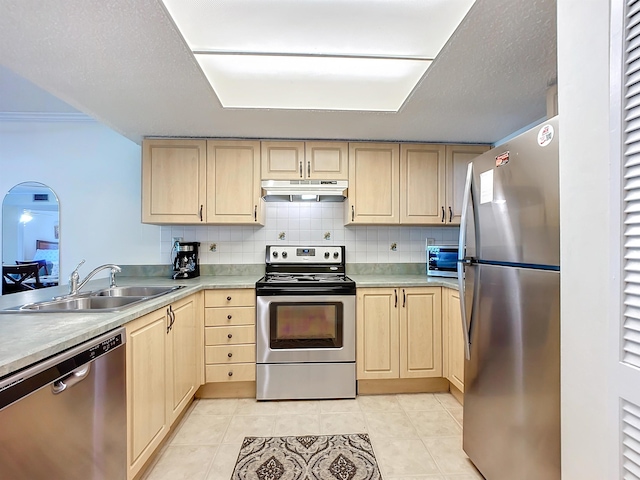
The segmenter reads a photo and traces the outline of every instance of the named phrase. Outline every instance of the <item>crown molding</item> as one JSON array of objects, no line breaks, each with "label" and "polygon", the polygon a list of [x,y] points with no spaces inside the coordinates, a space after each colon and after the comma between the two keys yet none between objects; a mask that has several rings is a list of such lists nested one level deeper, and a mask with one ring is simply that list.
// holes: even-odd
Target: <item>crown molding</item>
[{"label": "crown molding", "polygon": [[83,113],[75,112],[0,112],[0,122],[28,122],[51,123],[96,123],[95,119]]}]

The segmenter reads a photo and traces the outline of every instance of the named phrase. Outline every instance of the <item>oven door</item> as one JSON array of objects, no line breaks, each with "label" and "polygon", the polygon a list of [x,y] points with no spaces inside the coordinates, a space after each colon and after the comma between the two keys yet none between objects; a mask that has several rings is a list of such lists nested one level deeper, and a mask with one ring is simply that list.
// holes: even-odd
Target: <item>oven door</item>
[{"label": "oven door", "polygon": [[355,295],[258,296],[257,301],[256,347],[257,351],[257,363],[347,362],[355,361]]}]

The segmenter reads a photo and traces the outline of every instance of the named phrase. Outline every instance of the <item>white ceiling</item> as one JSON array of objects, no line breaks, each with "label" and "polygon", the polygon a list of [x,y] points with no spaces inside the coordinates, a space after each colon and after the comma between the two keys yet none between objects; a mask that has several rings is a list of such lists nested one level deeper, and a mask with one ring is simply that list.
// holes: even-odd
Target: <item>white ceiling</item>
[{"label": "white ceiling", "polygon": [[[171,136],[388,140],[451,142],[494,142],[546,116],[546,89],[556,81],[556,0],[478,0],[398,113],[283,110],[223,109],[178,31],[158,0],[0,0],[0,64],[8,69],[0,68],[0,112],[68,112],[70,108],[58,99],[91,116],[136,142],[145,136]],[[252,2],[245,19],[221,19],[210,26],[214,29],[237,22],[261,22],[269,19],[269,1]],[[410,10],[398,9],[397,15],[406,15],[408,28],[420,28]],[[22,81],[22,76],[58,98],[50,100]],[[336,8],[334,29],[358,28],[341,22],[340,10]],[[386,19],[381,17],[375,38],[384,40]],[[361,8],[366,9],[368,2],[361,0]]]}]

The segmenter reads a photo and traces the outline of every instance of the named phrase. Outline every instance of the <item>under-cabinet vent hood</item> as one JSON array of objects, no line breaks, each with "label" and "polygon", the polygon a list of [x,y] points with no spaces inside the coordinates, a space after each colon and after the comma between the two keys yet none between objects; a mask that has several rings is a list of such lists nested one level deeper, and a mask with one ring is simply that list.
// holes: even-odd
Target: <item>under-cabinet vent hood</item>
[{"label": "under-cabinet vent hood", "polygon": [[347,197],[348,181],[308,180],[299,180],[283,181],[267,180],[261,182],[262,190],[262,195],[265,201],[272,202],[315,201],[342,202]]}]

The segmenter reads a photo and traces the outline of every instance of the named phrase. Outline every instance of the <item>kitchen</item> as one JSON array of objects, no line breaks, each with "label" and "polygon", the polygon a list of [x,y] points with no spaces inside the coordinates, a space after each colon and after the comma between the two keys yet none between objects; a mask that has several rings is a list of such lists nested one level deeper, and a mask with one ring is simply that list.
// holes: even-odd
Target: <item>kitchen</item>
[{"label": "kitchen", "polygon": [[[602,180],[609,177],[608,154],[609,142],[601,133],[608,131],[608,65],[609,5],[604,2],[584,2],[580,4],[560,1],[558,6],[559,108],[563,115],[563,127],[561,192],[563,196],[562,210],[563,294],[563,478],[616,478],[607,474],[608,450],[616,441],[605,442],[615,420],[609,420],[608,394],[605,388],[609,371],[606,339],[610,333],[608,301],[602,301],[603,293],[610,291],[608,259],[594,258],[593,251],[610,251],[614,243],[605,226],[609,224],[610,186]],[[128,265],[167,263],[159,248],[159,228],[139,223],[140,147],[108,129],[86,123],[46,125],[13,121],[1,123],[2,137],[0,185],[4,191],[25,180],[38,180],[32,174],[37,171],[61,198],[62,226],[62,277],[66,278],[76,263],[85,258],[93,265],[112,262]],[[90,167],[83,162],[88,152],[97,160]],[[589,355],[584,354],[584,345],[589,345]],[[309,138],[292,132],[291,137]],[[92,199],[92,207],[87,207],[87,199]],[[585,24],[590,26],[586,39]],[[58,161],[50,160],[54,153]]]}]

